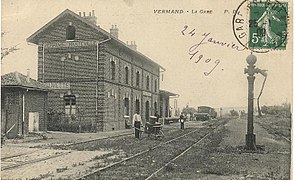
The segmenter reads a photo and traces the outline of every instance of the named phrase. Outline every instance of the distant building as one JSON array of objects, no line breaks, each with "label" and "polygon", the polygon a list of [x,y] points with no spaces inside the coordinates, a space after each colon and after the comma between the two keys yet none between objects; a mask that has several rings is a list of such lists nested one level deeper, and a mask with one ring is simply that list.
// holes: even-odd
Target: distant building
[{"label": "distant building", "polygon": [[171,107],[170,104],[170,97],[178,97],[178,94],[173,93],[165,90],[160,90],[160,110],[159,114],[161,118],[167,117],[171,117],[178,116],[177,112],[177,104],[174,104],[174,107]]},{"label": "distant building", "polygon": [[1,76],[1,133],[6,133],[8,138],[15,138],[18,134],[23,135],[27,134],[28,132],[41,131],[46,131],[47,127],[47,106],[48,87],[41,83],[29,77],[24,75],[17,72],[14,72]]},{"label": "distant building", "polygon": [[142,116],[143,122],[147,121],[151,115],[160,110],[159,105],[159,79],[161,66],[139,52],[137,50],[135,42],[125,43],[119,40],[119,29],[115,25],[107,32],[96,25],[96,17],[93,12],[88,15],[79,13],[79,15],[67,9],[60,14],[28,38],[28,42],[38,45],[38,80],[44,82],[53,89],[49,94],[49,107],[53,109],[62,111],[66,117],[79,116],[79,113],[83,112],[83,124],[91,126],[92,131],[105,131],[122,129],[127,127],[125,122],[130,122],[133,114],[137,111]]}]

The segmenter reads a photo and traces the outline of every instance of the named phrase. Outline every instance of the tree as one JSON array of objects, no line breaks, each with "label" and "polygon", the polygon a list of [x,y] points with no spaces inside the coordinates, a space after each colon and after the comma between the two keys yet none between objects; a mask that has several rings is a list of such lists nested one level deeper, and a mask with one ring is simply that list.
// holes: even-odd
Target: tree
[{"label": "tree", "polygon": [[182,112],[186,115],[187,114],[193,115],[193,114],[197,112],[197,110],[195,108],[186,106],[187,107],[183,108]]},{"label": "tree", "polygon": [[233,109],[233,110],[230,111],[231,116],[239,116],[239,115],[238,111],[237,111]]},{"label": "tree", "polygon": [[[17,47],[18,45],[19,44],[15,45],[11,47],[1,47],[1,62],[2,60],[2,59],[11,53],[15,52],[16,51],[20,49]],[[2,39],[5,34],[5,32],[1,32],[1,35]]]},{"label": "tree", "polygon": [[261,112],[265,114],[272,115],[274,115],[282,117],[291,117],[291,104],[285,103],[281,105],[267,106],[262,106],[261,108]]}]

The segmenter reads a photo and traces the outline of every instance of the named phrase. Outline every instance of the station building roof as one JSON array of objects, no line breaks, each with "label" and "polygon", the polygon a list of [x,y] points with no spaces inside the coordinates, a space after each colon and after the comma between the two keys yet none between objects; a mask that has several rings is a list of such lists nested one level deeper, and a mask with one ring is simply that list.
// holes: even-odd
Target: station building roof
[{"label": "station building roof", "polygon": [[173,93],[166,90],[161,90],[159,91],[160,95],[171,96],[180,96],[177,94]]},{"label": "station building roof", "polygon": [[146,60],[146,61],[158,66],[160,68],[165,71],[165,68],[164,68],[160,65],[141,53],[140,52],[129,47],[123,42],[117,38],[114,37],[108,32],[96,25],[92,23],[86,19],[80,16],[72,11],[68,9],[67,9],[53,19],[29,37],[27,38],[27,42],[33,43],[34,44],[38,44],[40,39],[39,34],[45,30],[51,25],[62,17],[69,14],[70,15],[78,19],[84,23],[85,23],[94,29],[97,33],[101,33],[107,37],[111,38],[110,41],[118,45],[123,47],[133,54],[142,58]]},{"label": "station building roof", "polygon": [[36,90],[43,91],[49,91],[49,87],[42,83],[31,78],[20,73],[16,71],[1,76],[1,87],[16,87],[20,88]]}]

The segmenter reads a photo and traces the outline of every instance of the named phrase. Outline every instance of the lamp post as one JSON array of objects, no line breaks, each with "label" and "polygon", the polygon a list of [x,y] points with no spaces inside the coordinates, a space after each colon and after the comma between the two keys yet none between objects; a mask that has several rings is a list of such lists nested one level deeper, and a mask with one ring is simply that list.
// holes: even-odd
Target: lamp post
[{"label": "lamp post", "polygon": [[246,144],[246,148],[250,150],[257,150],[256,145],[256,138],[254,133],[253,132],[254,128],[253,123],[253,111],[254,87],[254,82],[255,78],[254,74],[258,72],[257,71],[254,64],[255,64],[257,60],[256,56],[251,53],[246,59],[246,60],[248,64],[247,68],[245,68],[245,74],[248,74],[247,78],[248,80],[248,118],[247,125]]}]

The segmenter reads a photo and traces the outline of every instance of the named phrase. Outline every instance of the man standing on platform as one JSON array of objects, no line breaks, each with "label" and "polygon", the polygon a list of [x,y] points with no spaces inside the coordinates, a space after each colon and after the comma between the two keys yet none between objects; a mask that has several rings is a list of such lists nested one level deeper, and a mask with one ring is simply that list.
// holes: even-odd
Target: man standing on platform
[{"label": "man standing on platform", "polygon": [[180,117],[179,121],[181,125],[181,129],[184,129],[184,118],[185,118],[183,114],[183,111],[180,116]]},{"label": "man standing on platform", "polygon": [[133,123],[132,123],[134,127],[135,131],[135,138],[139,138],[140,134],[140,127],[142,122],[141,117],[137,112],[133,115]]}]

